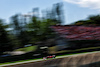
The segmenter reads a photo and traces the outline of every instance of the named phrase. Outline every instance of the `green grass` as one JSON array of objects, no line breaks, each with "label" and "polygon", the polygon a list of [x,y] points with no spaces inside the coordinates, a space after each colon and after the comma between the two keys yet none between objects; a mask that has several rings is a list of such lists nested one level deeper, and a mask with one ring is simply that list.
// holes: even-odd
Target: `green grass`
[{"label": "green grass", "polygon": [[35,51],[37,48],[37,46],[30,46],[28,47],[20,48],[13,51],[22,51],[26,52]]},{"label": "green grass", "polygon": [[72,52],[79,51],[92,49],[96,49],[100,48],[100,47],[87,47],[89,48],[84,48],[73,50],[66,50],[55,52],[57,53],[61,53],[68,52]]},{"label": "green grass", "polygon": [[[36,60],[43,59],[41,58],[36,58],[38,59],[33,59],[23,60],[11,62],[1,63],[0,64],[1,65],[9,64],[14,63],[23,62],[27,61]],[[77,53],[67,54],[55,56],[58,57],[65,56],[72,55],[85,53],[90,53],[88,52],[84,52],[80,53]],[[90,51],[93,52],[97,52],[95,51]],[[46,59],[49,60],[51,59]]]},{"label": "green grass", "polygon": [[36,58],[38,59],[33,59],[23,60],[11,62],[1,63],[0,64],[1,65],[9,64],[14,63],[22,62],[34,60],[43,59],[41,58]]},{"label": "green grass", "polygon": [[50,47],[49,49],[50,53],[52,52],[53,53],[52,51],[55,51],[54,53],[61,53],[68,52],[72,52],[79,51],[92,49],[96,49],[100,48],[100,47],[92,47],[84,48],[73,50],[67,50],[57,51],[56,52],[57,47],[55,45],[54,47]]},{"label": "green grass", "polygon": [[[1,65],[9,64],[14,63],[22,62],[29,61],[43,59],[41,58],[36,58],[38,59],[33,59],[23,60],[11,62],[1,63],[0,64]],[[77,53],[67,54],[55,56],[58,57],[65,56],[78,54],[88,53],[90,52],[84,52],[80,53]],[[97,52],[95,51],[90,51],[93,52]],[[46,59],[49,60],[51,59]]]},{"label": "green grass", "polygon": [[[75,50],[71,50],[65,51],[63,52],[72,52],[85,50],[91,49],[95,49],[100,48],[100,47],[91,47],[87,48],[84,48]],[[34,59],[24,60],[12,62],[2,63],[0,63],[0,65],[8,64],[12,63],[16,63],[21,62],[34,60],[43,59],[41,58],[36,58],[38,59]],[[77,54],[88,53],[90,52],[81,52],[82,53],[74,53],[61,55],[57,56],[57,57],[61,56],[65,56]],[[32,48],[36,49],[36,47],[30,47],[25,47],[24,49],[25,51],[25,48],[26,48],[26,52],[27,51],[34,49]],[[16,49],[18,50],[22,50],[23,48],[19,48],[21,49]],[[91,51],[91,52],[95,52],[96,51]]]},{"label": "green grass", "polygon": [[[88,53],[90,52],[83,52],[79,53],[75,53],[67,54],[57,56],[57,57],[64,56],[72,55],[79,54]],[[93,52],[97,52],[95,51],[90,51]]]}]

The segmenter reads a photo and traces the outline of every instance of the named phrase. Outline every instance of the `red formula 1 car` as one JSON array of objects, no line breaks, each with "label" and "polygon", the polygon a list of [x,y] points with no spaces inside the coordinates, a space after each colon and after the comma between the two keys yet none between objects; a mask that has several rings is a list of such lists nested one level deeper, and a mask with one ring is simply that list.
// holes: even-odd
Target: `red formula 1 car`
[{"label": "red formula 1 car", "polygon": [[51,56],[43,57],[43,59],[54,58],[57,56],[53,55]]}]

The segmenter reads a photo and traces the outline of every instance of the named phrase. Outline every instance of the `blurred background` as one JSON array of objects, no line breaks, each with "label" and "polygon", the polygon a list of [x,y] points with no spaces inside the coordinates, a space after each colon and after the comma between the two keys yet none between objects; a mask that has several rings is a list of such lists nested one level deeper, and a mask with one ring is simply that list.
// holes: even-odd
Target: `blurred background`
[{"label": "blurred background", "polygon": [[[82,0],[83,1],[77,0],[47,0],[49,1],[43,0],[42,2],[39,0],[31,1],[33,0],[25,0],[27,1],[21,0],[22,1],[18,0],[16,1],[14,0],[3,0],[5,1],[0,1],[0,42],[0,55],[1,59],[3,57],[12,56],[14,57],[13,59],[17,58],[15,57],[13,56],[19,55],[23,59],[27,58],[28,59],[33,57],[34,56],[39,55],[44,56],[44,55],[46,56],[50,54],[52,54],[69,53],[78,51],[82,52],[79,50],[88,50],[85,48],[89,47],[93,47],[91,48],[87,48],[90,49],[98,50],[97,47],[100,46],[99,43],[100,43],[99,40],[100,38],[95,39],[91,38],[89,40],[85,39],[81,39],[81,38],[73,40],[70,40],[63,38],[67,33],[65,32],[67,29],[71,29],[68,31],[74,31],[74,29],[77,28],[77,30],[84,30],[82,33],[87,32],[93,33],[89,31],[91,31],[92,30],[96,33],[100,34],[99,33],[99,28],[98,27],[100,24],[100,18],[99,9],[100,7],[97,5],[95,5],[96,3],[99,4],[98,2],[99,2],[98,0],[96,1]],[[87,29],[86,31],[87,27],[82,27],[84,28],[78,27],[78,28],[76,27],[78,26],[95,26],[98,28],[94,29],[94,31],[92,27],[88,30]],[[69,34],[75,34],[74,32],[70,32]],[[2,60],[5,60],[1,62],[9,61],[5,59]],[[66,30],[64,32],[64,25],[66,28]],[[71,28],[67,27],[65,26],[71,26]],[[88,34],[86,34],[82,37],[84,37]],[[61,31],[59,30],[63,30],[63,33]],[[96,37],[100,37],[98,36],[100,35],[96,36]],[[64,34],[65,35],[60,35],[63,34]],[[62,34],[57,34],[60,33]],[[89,36],[91,37],[90,34]],[[72,51],[75,50],[77,51]],[[10,58],[12,57],[7,57]],[[80,45],[81,43],[81,47]],[[18,58],[20,57],[16,57]],[[35,58],[37,58],[36,56]],[[24,56],[26,57],[23,57]]]}]

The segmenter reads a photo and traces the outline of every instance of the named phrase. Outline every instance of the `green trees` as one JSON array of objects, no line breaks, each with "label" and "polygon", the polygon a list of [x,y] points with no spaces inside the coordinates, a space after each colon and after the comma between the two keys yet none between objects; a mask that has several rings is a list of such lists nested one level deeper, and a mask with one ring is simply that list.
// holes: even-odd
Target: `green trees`
[{"label": "green trees", "polygon": [[1,55],[4,51],[8,51],[12,50],[12,43],[11,43],[6,30],[5,29],[3,25],[3,22],[0,18],[0,53]]},{"label": "green trees", "polygon": [[55,25],[56,23],[55,24],[52,20],[48,19],[42,20],[38,20],[38,18],[34,17],[32,19],[32,23],[31,21],[28,25],[29,30],[28,28],[28,33],[30,36],[29,35],[30,39],[30,43],[34,43],[42,41],[44,41],[49,38],[50,38],[52,34],[52,30],[49,28],[51,25]]},{"label": "green trees", "polygon": [[37,17],[33,15],[33,16],[30,23],[28,25],[29,30],[28,28],[28,33],[30,36],[29,35],[30,40],[29,43],[34,43],[44,41],[50,38],[54,37],[54,33],[53,32],[50,28],[51,25],[62,24],[63,24],[64,20],[63,11],[62,6],[63,8],[63,4],[61,3],[56,3],[58,4],[54,4],[52,8],[52,9],[47,10],[49,9],[44,10],[42,16],[43,14],[42,18]]},{"label": "green trees", "polygon": [[26,30],[26,24],[25,23],[27,22],[21,22],[23,21],[19,20],[19,15],[17,14],[11,17],[11,22],[13,30],[13,36],[16,41],[19,42],[20,47],[22,47],[28,43],[29,39],[28,38],[28,34]]},{"label": "green trees", "polygon": [[81,20],[74,23],[72,24],[75,25],[97,25],[95,26],[100,25],[100,15],[92,15],[90,16],[89,16],[87,20]]},{"label": "green trees", "polygon": [[[56,23],[55,22],[55,21],[51,19],[41,19],[38,17],[34,16],[29,20],[31,21],[26,24],[23,23],[25,25],[22,25],[22,22],[20,22],[19,18],[18,20],[18,15],[16,15],[12,17],[11,20],[12,21],[13,33],[12,37],[15,37],[11,39],[15,39],[12,41],[14,42],[19,42],[19,45],[22,47],[25,45],[30,44],[30,43],[33,44],[35,43],[44,41],[54,36],[52,31],[49,27],[52,25],[58,24]],[[18,44],[18,43],[15,45],[17,46]]]},{"label": "green trees", "polygon": [[100,25],[100,15],[91,15],[89,18],[89,20],[93,23],[91,24],[95,24]]},{"label": "green trees", "polygon": [[[58,3],[54,5],[53,6],[51,10],[49,10],[45,11],[45,15],[44,19],[42,15],[42,17],[39,17],[39,12],[38,8],[33,9],[33,13],[34,13],[33,15],[28,14],[28,15],[25,15],[23,18],[21,14],[16,14],[10,18],[11,22],[9,25],[4,26],[2,22],[2,20],[0,20],[0,47],[1,45],[0,49],[1,48],[0,52],[1,52],[12,49],[13,46],[15,50],[16,47],[25,47],[23,46],[31,43],[34,44],[34,43],[46,41],[46,40],[55,36],[53,32],[50,27],[51,25],[62,24],[63,22],[63,15],[62,10],[63,12],[62,7],[62,3]],[[12,30],[8,30],[5,29],[9,27],[10,28],[12,28]],[[28,21],[28,24],[27,21],[27,17],[28,16],[30,17],[28,17],[30,21],[30,22]],[[9,34],[8,36],[7,31],[9,32]],[[4,49],[4,48],[8,48],[9,49]],[[34,14],[36,13],[38,14]]]}]

